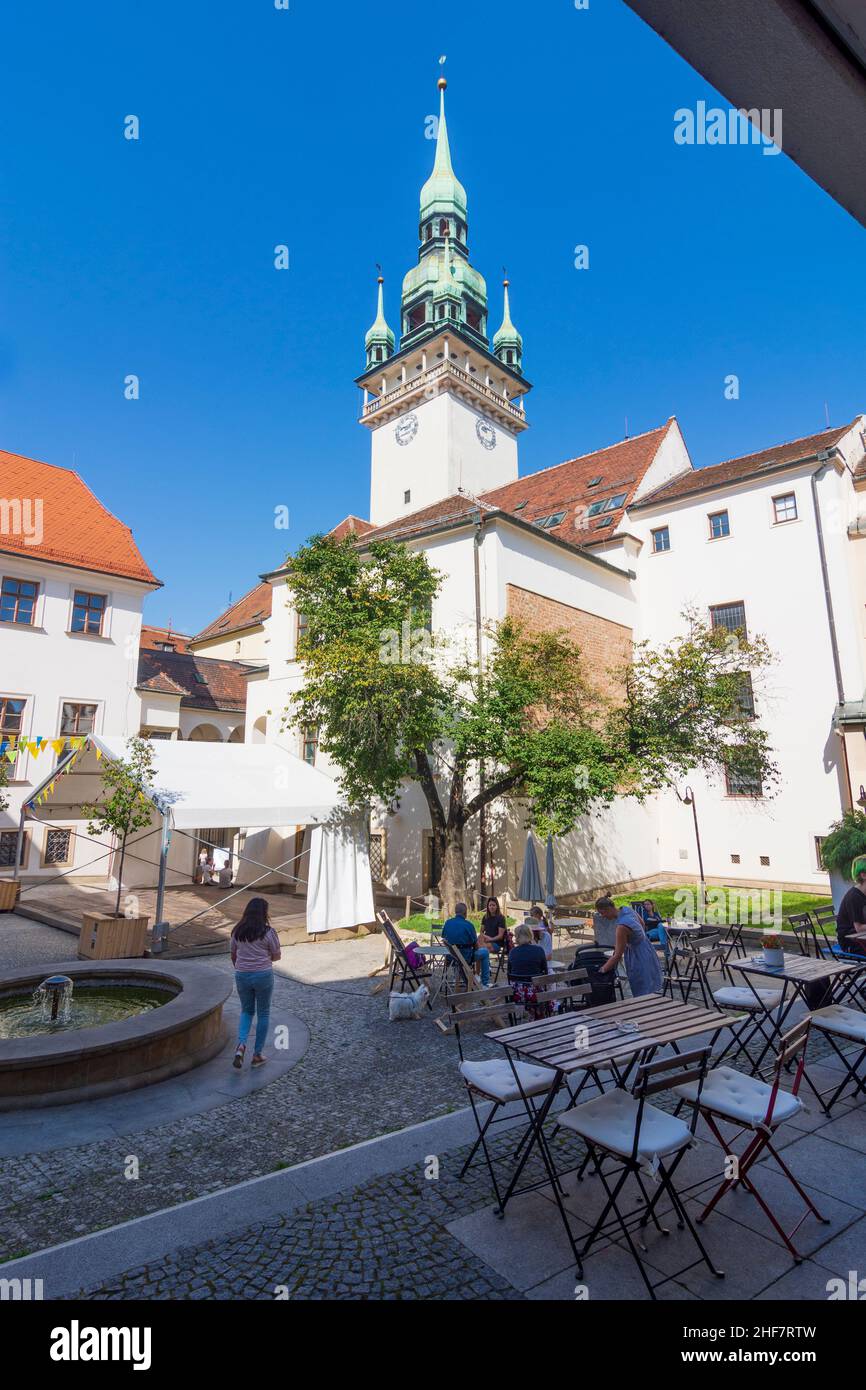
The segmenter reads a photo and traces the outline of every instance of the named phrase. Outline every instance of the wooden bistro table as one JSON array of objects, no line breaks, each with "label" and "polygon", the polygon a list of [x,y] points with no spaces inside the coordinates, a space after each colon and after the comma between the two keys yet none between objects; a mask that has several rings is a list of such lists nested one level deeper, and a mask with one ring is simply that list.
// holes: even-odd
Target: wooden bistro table
[{"label": "wooden bistro table", "polygon": [[[561,1199],[560,1183],[542,1129],[560,1088],[576,1073],[612,1069],[618,1086],[625,1086],[632,1067],[639,1060],[648,1061],[658,1049],[670,1046],[678,1051],[678,1042],[706,1032],[712,1034],[711,1047],[720,1032],[746,1017],[689,1004],[656,993],[492,1031],[485,1035],[504,1049],[529,1119],[529,1128],[520,1158],[496,1214],[502,1215],[511,1196],[519,1195],[517,1184],[532,1150],[537,1145],[569,1240],[576,1255],[574,1239]],[[555,1080],[542,1105],[535,1111],[524,1094],[514,1062],[518,1057],[556,1072]],[[519,1191],[532,1191],[535,1184]]]},{"label": "wooden bistro table", "polygon": [[830,958],[814,958],[785,952],[783,966],[768,966],[761,952],[741,960],[728,960],[728,969],[740,971],[760,1003],[758,988],[751,977],[756,977],[766,986],[766,982],[772,981],[781,986],[782,996],[774,1011],[768,1013],[770,1024],[770,1035],[752,1071],[754,1076],[759,1073],[765,1057],[781,1033],[787,1018],[798,998],[806,999],[806,989],[808,985],[824,983],[830,987],[832,996],[830,1002],[841,1003],[857,989],[857,978],[866,968],[866,957],[862,964]]}]

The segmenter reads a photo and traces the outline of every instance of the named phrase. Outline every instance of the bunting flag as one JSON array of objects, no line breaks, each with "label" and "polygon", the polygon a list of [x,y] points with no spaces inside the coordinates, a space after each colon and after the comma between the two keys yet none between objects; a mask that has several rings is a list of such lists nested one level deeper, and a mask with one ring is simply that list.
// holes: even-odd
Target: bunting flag
[{"label": "bunting flag", "polygon": [[[41,804],[55,790],[58,780],[72,770],[86,744],[86,735],[50,738],[41,735],[33,737],[12,735],[0,738],[0,758],[4,757],[10,762],[14,763],[20,753],[30,753],[35,757],[49,748],[60,758],[68,748],[72,756],[66,764],[57,770],[56,776],[41,790],[37,796],[27,803],[28,807]],[[102,756],[100,750],[96,750],[98,759]]]}]

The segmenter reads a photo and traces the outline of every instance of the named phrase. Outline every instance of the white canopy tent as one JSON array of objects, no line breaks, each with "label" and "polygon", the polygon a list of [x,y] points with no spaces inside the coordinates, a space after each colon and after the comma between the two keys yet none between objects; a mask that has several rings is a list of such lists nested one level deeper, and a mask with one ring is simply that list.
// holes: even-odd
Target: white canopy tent
[{"label": "white canopy tent", "polygon": [[[307,931],[314,933],[373,922],[375,916],[366,825],[348,809],[335,781],[277,744],[242,744],[153,740],[155,776],[147,793],[163,822],[157,918],[161,916],[167,854],[172,832],[192,832],[231,825],[245,830],[295,826],[311,826],[307,903]],[[119,760],[127,755],[127,737],[91,734],[32,793],[22,815],[37,804],[50,804],[56,788],[65,783],[64,771],[73,772],[81,790],[75,794],[78,801],[97,800],[99,795],[99,761],[105,758]]]}]

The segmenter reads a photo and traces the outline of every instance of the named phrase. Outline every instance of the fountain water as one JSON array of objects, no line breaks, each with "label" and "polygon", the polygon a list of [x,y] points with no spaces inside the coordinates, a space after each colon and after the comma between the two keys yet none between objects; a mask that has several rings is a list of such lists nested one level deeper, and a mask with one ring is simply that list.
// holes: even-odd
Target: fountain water
[{"label": "fountain water", "polygon": [[41,982],[33,994],[34,1001],[40,1005],[40,1016],[43,1021],[66,1023],[70,1017],[73,987],[73,982],[70,977],[63,975],[52,975]]}]

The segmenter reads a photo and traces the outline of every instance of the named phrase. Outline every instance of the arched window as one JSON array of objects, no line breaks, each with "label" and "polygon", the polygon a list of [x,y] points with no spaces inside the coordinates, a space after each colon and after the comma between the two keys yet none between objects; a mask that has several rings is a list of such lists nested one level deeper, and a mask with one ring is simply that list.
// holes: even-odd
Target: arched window
[{"label": "arched window", "polygon": [[428,241],[432,239],[433,235],[433,227],[432,223],[428,223],[425,230],[426,235],[425,238]]},{"label": "arched window", "polygon": [[507,364],[512,365],[514,361],[514,355],[512,350],[508,350],[507,355]]},{"label": "arched window", "polygon": [[449,223],[448,219],[444,218],[440,219],[439,228],[439,235],[443,237],[449,235]]}]

